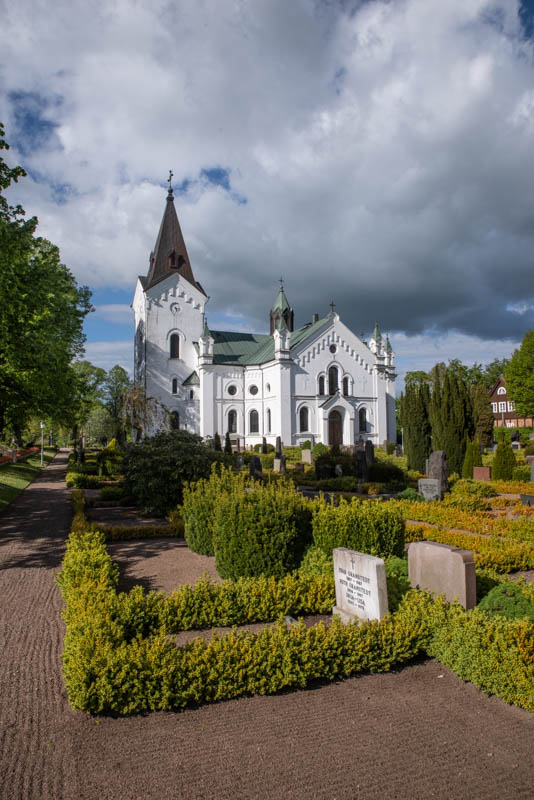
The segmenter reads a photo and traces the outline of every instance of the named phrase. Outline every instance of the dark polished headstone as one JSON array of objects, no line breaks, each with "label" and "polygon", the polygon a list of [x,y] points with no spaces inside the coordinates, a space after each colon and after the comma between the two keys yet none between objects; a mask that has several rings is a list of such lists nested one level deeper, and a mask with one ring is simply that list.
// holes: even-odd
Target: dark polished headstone
[{"label": "dark polished headstone", "polygon": [[276,442],[275,453],[275,457],[276,459],[280,459],[282,454],[282,446],[281,437],[277,435]]},{"label": "dark polished headstone", "polygon": [[374,447],[373,443],[369,440],[365,440],[364,448],[368,466],[369,465],[373,464],[375,460]]},{"label": "dark polished headstone", "polygon": [[250,459],[249,466],[249,473],[251,477],[255,480],[261,480],[263,477],[262,465],[259,456],[253,454]]},{"label": "dark polished headstone", "polygon": [[262,452],[263,454],[267,454],[267,442],[265,437],[263,437],[262,440]]},{"label": "dark polished headstone", "polygon": [[441,495],[448,491],[448,475],[446,453],[442,450],[431,453],[428,460],[427,473],[427,478],[435,480],[439,482]]},{"label": "dark polished headstone", "polygon": [[357,479],[367,483],[368,480],[368,467],[366,455],[364,450],[357,450],[355,460],[356,475]]}]

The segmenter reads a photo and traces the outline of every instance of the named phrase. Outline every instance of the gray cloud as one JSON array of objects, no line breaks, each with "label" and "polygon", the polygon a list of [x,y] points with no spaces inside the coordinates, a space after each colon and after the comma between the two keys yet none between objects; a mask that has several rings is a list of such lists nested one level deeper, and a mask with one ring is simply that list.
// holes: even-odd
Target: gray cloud
[{"label": "gray cloud", "polygon": [[[369,330],[377,317],[384,329],[420,337],[425,331],[458,332],[445,341],[461,346],[486,340],[489,361],[497,338],[516,343],[534,322],[531,309],[522,315],[507,307],[533,301],[534,233],[534,106],[532,42],[524,37],[515,0],[449,0],[445,3],[410,0],[353,4],[276,0],[206,3],[68,3],[49,6],[30,0],[8,6],[0,37],[3,60],[0,118],[6,121],[12,161],[19,159],[32,175],[11,194],[40,219],[40,232],[60,245],[63,258],[81,282],[94,286],[133,287],[137,274],[145,273],[165,201],[163,186],[167,168],[172,167],[178,187],[176,204],[197,279],[211,296],[209,314],[243,317],[248,325],[264,328],[281,273],[299,324],[326,310],[332,298],[343,319],[357,331]],[[210,170],[227,169],[228,188],[207,179]]]}]

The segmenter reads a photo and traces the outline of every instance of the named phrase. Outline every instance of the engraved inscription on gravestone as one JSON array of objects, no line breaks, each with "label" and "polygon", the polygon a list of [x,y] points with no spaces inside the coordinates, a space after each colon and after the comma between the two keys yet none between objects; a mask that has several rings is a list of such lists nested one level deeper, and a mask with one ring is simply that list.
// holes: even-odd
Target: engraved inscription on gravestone
[{"label": "engraved inscription on gravestone", "polygon": [[418,490],[425,500],[429,501],[441,499],[440,482],[436,479],[418,479]]},{"label": "engraved inscription on gravestone", "polygon": [[333,613],[339,615],[345,624],[357,618],[365,620],[380,619],[388,613],[388,601],[385,568],[383,560],[379,558],[341,547],[333,549],[336,601],[336,605],[333,609]]}]

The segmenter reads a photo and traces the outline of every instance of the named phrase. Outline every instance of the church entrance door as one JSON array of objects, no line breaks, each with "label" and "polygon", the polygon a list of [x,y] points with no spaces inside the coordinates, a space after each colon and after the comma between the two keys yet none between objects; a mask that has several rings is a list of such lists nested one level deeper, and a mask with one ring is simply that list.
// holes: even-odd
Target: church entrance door
[{"label": "church entrance door", "polygon": [[330,413],[328,420],[328,431],[329,445],[341,445],[343,442],[342,427],[342,419],[341,415],[338,411],[334,410]]}]

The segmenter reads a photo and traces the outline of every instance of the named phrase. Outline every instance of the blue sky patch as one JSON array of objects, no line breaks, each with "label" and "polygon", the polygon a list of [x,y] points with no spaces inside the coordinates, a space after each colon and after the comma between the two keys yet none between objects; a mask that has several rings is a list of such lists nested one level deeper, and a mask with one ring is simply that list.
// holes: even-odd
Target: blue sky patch
[{"label": "blue sky patch", "polygon": [[45,116],[48,109],[52,106],[56,107],[61,104],[62,98],[58,96],[51,100],[35,92],[12,91],[7,95],[13,110],[13,127],[10,133],[11,144],[24,156],[28,156],[43,148],[52,146],[59,148],[60,144],[55,132],[58,125]]}]

